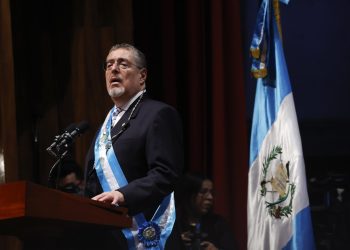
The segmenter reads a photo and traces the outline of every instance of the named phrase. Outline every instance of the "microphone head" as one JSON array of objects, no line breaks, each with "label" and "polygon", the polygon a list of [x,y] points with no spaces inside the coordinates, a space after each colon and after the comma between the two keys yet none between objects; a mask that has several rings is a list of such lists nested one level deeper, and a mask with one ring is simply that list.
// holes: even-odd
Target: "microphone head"
[{"label": "microphone head", "polygon": [[76,129],[78,129],[80,133],[84,133],[89,127],[89,123],[86,121],[81,121],[76,127]]},{"label": "microphone head", "polygon": [[86,131],[89,127],[89,125],[87,121],[83,121],[78,124],[74,123],[71,124],[66,128],[64,133],[58,136],[56,136],[54,142],[45,150],[47,151],[56,158],[64,156],[68,151],[77,136],[79,136]]}]

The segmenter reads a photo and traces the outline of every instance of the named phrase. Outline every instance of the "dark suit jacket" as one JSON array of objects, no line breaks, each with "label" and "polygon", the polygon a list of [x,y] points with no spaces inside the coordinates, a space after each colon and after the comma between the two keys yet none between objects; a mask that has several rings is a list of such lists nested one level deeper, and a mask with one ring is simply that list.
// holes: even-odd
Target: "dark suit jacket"
[{"label": "dark suit jacket", "polygon": [[[132,104],[112,130],[112,137],[120,133],[113,141],[113,147],[125,176],[129,184],[118,190],[123,193],[130,216],[141,212],[145,214],[147,221],[151,218],[163,198],[173,191],[175,183],[182,172],[183,166],[183,154],[182,129],[180,117],[174,108],[164,103],[152,100],[144,96],[131,115],[132,110],[137,102],[137,100]],[[86,196],[91,197],[103,192],[95,171],[93,167],[94,161],[94,140],[87,155],[86,162],[86,185],[85,192]],[[129,123],[125,131],[121,132],[123,123]],[[127,120],[131,114],[130,121]]]}]

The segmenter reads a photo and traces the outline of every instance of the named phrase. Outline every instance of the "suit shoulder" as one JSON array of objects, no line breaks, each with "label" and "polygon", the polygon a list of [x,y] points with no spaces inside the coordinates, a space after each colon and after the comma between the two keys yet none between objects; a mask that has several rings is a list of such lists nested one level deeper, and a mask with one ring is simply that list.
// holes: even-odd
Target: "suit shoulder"
[{"label": "suit shoulder", "polygon": [[144,105],[143,103],[144,108],[148,109],[152,109],[156,111],[166,110],[170,110],[176,112],[178,111],[173,107],[170,105],[163,102],[148,98],[144,100]]}]

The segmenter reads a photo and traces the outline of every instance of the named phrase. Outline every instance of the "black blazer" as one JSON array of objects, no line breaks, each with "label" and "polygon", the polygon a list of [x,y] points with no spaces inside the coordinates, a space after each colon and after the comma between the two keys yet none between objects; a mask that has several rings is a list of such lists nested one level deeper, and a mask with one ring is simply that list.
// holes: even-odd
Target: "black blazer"
[{"label": "black blazer", "polygon": [[[130,216],[142,211],[149,220],[164,197],[173,191],[175,182],[176,182],[183,170],[183,146],[182,127],[180,118],[176,110],[170,106],[161,102],[155,101],[143,96],[133,113],[132,110],[137,103],[138,99],[133,103],[118,122],[112,129],[111,136],[116,136],[112,142],[114,150],[129,185],[120,188],[119,191],[123,193]],[[85,192],[86,196],[91,197],[103,192],[95,171],[93,167],[94,161],[94,146],[97,133],[93,142],[90,147],[86,160],[86,181],[86,187]],[[126,129],[122,132],[122,124],[127,123]],[[127,120],[131,114],[130,121]]]}]

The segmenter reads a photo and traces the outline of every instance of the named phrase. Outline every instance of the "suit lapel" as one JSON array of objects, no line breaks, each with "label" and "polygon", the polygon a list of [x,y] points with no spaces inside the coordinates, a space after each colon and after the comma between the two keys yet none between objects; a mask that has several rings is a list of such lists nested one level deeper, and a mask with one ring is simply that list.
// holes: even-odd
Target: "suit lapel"
[{"label": "suit lapel", "polygon": [[[127,124],[124,130],[128,128],[130,125],[129,117],[131,113],[132,112],[132,114],[130,118],[130,120],[135,119],[139,111],[143,101],[146,97],[146,93],[145,92],[141,98],[142,98],[138,104],[139,98],[136,99],[125,112],[118,122],[117,123],[112,129],[111,133],[111,137],[115,136],[116,135],[122,131],[122,128],[123,124]],[[137,105],[134,111],[133,112],[131,111],[134,109],[135,105]]]}]

